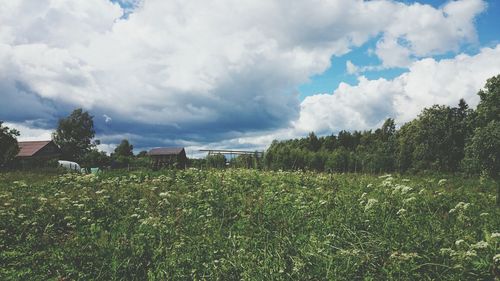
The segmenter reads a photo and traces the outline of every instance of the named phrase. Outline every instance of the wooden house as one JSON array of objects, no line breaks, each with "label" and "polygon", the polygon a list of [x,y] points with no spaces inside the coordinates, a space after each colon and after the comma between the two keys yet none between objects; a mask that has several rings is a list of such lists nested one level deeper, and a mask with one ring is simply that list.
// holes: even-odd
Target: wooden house
[{"label": "wooden house", "polygon": [[17,142],[20,149],[16,157],[17,162],[23,167],[28,166],[46,166],[50,160],[57,161],[61,154],[61,149],[52,141],[24,141],[22,142]]},{"label": "wooden house", "polygon": [[153,169],[160,169],[166,167],[176,168],[183,169],[187,166],[187,158],[184,147],[166,147],[164,148],[156,148],[149,150],[148,154],[151,158],[151,165]]}]

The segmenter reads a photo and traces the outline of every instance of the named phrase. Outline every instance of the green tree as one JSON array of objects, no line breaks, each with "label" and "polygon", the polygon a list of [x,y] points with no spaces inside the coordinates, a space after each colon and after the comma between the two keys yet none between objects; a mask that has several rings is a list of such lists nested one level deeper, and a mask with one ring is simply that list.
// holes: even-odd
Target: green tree
[{"label": "green tree", "polygon": [[82,164],[81,162],[82,167],[90,168],[91,167],[98,167],[102,169],[103,168],[110,165],[111,160],[109,156],[103,151],[99,151],[95,148],[93,148],[87,153],[86,153],[82,159]]},{"label": "green tree", "polygon": [[394,119],[390,118],[389,118],[387,119],[386,119],[380,130],[380,139],[383,141],[387,141],[393,136],[394,136],[396,131]]},{"label": "green tree", "polygon": [[468,144],[466,151],[466,157],[464,161],[468,167],[472,167],[474,170],[478,170],[485,174],[489,177],[496,181],[497,187],[497,205],[500,206],[500,183],[499,185],[500,173],[500,121],[492,120],[484,127],[480,127],[475,130],[474,135]]},{"label": "green tree", "polygon": [[216,155],[211,155],[207,156],[206,161],[207,165],[210,167],[215,168],[225,168],[226,164],[226,157],[222,154],[214,154]]},{"label": "green tree", "polygon": [[19,149],[16,137],[19,136],[19,132],[15,129],[10,129],[6,126],[2,126],[3,122],[4,121],[0,121],[0,167],[4,165],[15,157],[18,153]]},{"label": "green tree", "polygon": [[411,168],[418,170],[432,170],[452,172],[457,171],[464,156],[464,148],[466,140],[469,136],[471,131],[468,127],[468,114],[467,105],[462,100],[458,108],[452,108],[448,106],[437,105],[424,109],[418,118],[404,125],[398,133],[399,153],[399,166],[402,171]]},{"label": "green tree", "polygon": [[500,121],[500,74],[487,80],[486,84],[484,89],[479,91],[478,95],[480,96],[480,102],[477,107],[477,111],[479,126],[486,126],[490,121],[495,120]]},{"label": "green tree", "polygon": [[484,90],[480,90],[478,94],[481,100],[477,107],[477,111],[478,128],[475,129],[473,136],[466,145],[466,156],[463,162],[465,167],[473,170],[477,170],[495,180],[497,187],[497,205],[500,206],[500,116],[500,74],[487,80]]},{"label": "green tree", "polygon": [[62,155],[66,160],[79,161],[83,160],[85,154],[89,152],[95,145],[92,141],[95,135],[93,120],[93,116],[81,109],[75,109],[68,117],[59,119],[57,130],[53,135],[53,141],[62,149]]},{"label": "green tree", "polygon": [[315,134],[314,132],[310,132],[306,140],[308,150],[316,152],[317,151],[321,148],[321,143],[318,138]]},{"label": "green tree", "polygon": [[134,155],[133,152],[133,145],[131,145],[127,139],[123,139],[120,144],[116,147],[114,151],[114,155],[117,156],[130,157]]}]

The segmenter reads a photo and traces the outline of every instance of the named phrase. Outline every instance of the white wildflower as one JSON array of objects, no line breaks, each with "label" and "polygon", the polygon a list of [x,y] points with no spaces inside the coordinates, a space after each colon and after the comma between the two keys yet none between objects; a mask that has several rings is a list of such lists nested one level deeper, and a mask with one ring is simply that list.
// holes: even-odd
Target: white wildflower
[{"label": "white wildflower", "polygon": [[383,182],[381,184],[382,187],[392,187],[393,185],[393,181],[392,183],[393,178],[389,176],[390,177],[385,178]]},{"label": "white wildflower", "polygon": [[341,249],[339,252],[340,255],[349,256],[357,256],[361,251],[357,249],[347,250],[345,249]]},{"label": "white wildflower", "polygon": [[438,181],[438,185],[441,186],[445,185],[447,183],[447,179],[441,179]]},{"label": "white wildflower", "polygon": [[414,197],[409,197],[411,198],[404,199],[403,202],[405,204],[412,203],[410,202],[416,201],[416,198]]},{"label": "white wildflower", "polygon": [[468,257],[475,257],[477,256],[477,252],[474,250],[467,250],[469,251],[465,252],[465,256]]},{"label": "white wildflower", "polygon": [[391,259],[395,259],[403,261],[411,260],[412,259],[417,258],[419,257],[417,253],[407,253],[393,252],[390,257]]},{"label": "white wildflower", "polygon": [[458,239],[460,240],[455,241],[455,244],[457,247],[466,242],[462,239]]},{"label": "white wildflower", "polygon": [[500,263],[500,254],[496,254],[493,258],[493,261],[496,263]]},{"label": "white wildflower", "polygon": [[397,215],[401,216],[405,214],[406,213],[406,209],[402,208],[403,209],[398,210]]},{"label": "white wildflower", "polygon": [[161,197],[166,197],[170,194],[167,192],[162,192],[158,195]]},{"label": "white wildflower", "polygon": [[490,237],[491,240],[496,241],[500,241],[500,233],[496,232],[497,233],[492,233]]},{"label": "white wildflower", "polygon": [[412,191],[412,188],[408,186],[402,186],[401,189],[401,194],[405,194],[409,192],[410,191]]},{"label": "white wildflower", "polygon": [[450,248],[441,248],[440,251],[441,254],[444,255],[452,255],[456,252]]},{"label": "white wildflower", "polygon": [[134,214],[131,215],[131,218],[138,218],[141,216],[139,215],[134,213]]},{"label": "white wildflower", "polygon": [[404,185],[397,184],[393,189],[394,189],[392,193],[394,194],[396,193],[405,194],[413,190],[412,189],[412,188],[408,186]]},{"label": "white wildflower", "polygon": [[470,203],[460,202],[457,205],[449,211],[450,214],[455,212],[458,211],[463,211],[467,210],[470,205]]},{"label": "white wildflower", "polygon": [[368,198],[367,204],[365,206],[365,211],[369,210],[370,209],[377,203],[378,203],[378,200],[376,199],[370,198],[369,200]]},{"label": "white wildflower", "polygon": [[484,249],[488,248],[489,244],[485,241],[480,241],[476,243],[471,245],[471,248],[474,249]]}]

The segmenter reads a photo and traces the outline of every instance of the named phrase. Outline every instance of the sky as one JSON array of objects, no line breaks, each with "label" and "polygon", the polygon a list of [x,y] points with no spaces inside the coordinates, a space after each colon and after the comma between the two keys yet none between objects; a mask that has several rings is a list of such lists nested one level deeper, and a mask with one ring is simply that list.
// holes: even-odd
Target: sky
[{"label": "sky", "polygon": [[479,101],[477,94],[488,78],[500,73],[500,2],[495,0],[421,1],[301,0],[291,1],[269,0],[181,0],[10,0],[0,2],[0,120],[21,132],[19,140],[49,140],[59,121],[77,107],[93,114],[97,140],[101,141],[100,149],[109,152],[123,139],[128,139],[137,151],[164,146],[184,146],[190,156],[200,155],[198,150],[206,148],[264,150],[273,141],[301,137],[312,131],[319,135],[335,134],[341,130],[364,130],[378,128],[386,118],[394,118],[399,126],[413,119],[426,107],[436,104],[455,105],[463,97],[473,109]]}]

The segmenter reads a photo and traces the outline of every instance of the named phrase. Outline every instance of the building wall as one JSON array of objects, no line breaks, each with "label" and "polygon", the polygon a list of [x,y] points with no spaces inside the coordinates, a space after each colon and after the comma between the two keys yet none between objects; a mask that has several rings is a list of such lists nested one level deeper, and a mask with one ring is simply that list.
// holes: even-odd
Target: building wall
[{"label": "building wall", "polygon": [[176,155],[153,155],[151,156],[151,160],[152,168],[157,169],[159,169],[167,167],[173,168],[184,169],[187,163],[187,159],[184,153],[184,155],[180,154]]},{"label": "building wall", "polygon": [[60,150],[54,143],[50,142],[34,154],[35,155],[29,156],[17,157],[13,162],[13,167],[16,168],[27,169],[34,168],[57,167],[57,161],[61,155]]}]

